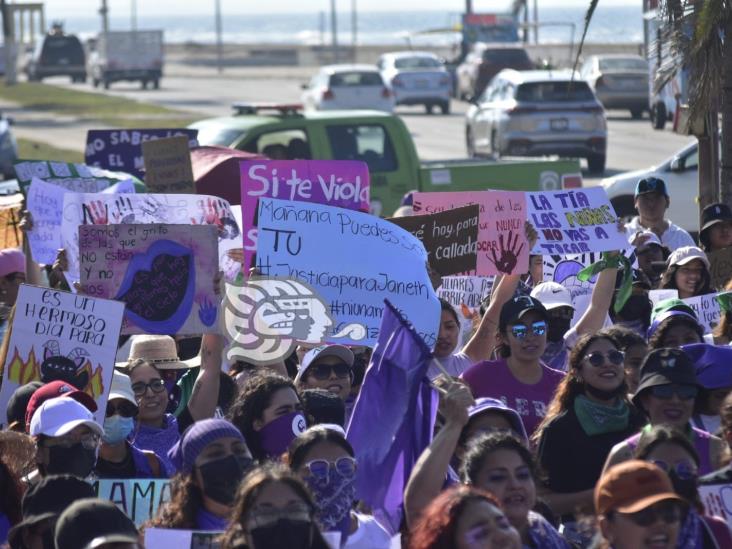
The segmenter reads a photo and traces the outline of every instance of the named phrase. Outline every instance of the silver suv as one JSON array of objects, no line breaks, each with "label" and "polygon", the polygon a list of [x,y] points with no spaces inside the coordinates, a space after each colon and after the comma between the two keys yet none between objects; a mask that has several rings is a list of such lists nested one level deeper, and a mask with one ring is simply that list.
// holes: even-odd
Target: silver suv
[{"label": "silver suv", "polygon": [[557,155],[567,157],[586,157],[590,173],[604,173],[606,161],[607,131],[605,111],[587,82],[576,77],[573,81],[571,71],[518,71],[507,69],[498,73],[480,97],[475,101],[466,114],[466,143],[469,156],[489,155],[532,156]]}]

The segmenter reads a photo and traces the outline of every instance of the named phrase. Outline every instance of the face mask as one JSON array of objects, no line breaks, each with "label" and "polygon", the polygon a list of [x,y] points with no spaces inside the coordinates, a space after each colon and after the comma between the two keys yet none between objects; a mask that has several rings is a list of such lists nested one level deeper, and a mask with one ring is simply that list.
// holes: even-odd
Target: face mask
[{"label": "face mask", "polygon": [[204,484],[203,489],[204,494],[213,500],[224,505],[231,505],[234,501],[238,486],[246,471],[251,468],[253,461],[249,458],[242,458],[231,455],[224,458],[206,463],[198,467]]},{"label": "face mask", "polygon": [[559,318],[550,318],[548,325],[547,338],[548,342],[558,342],[563,341],[565,333],[570,329],[571,319]]},{"label": "face mask", "polygon": [[68,448],[57,446],[49,447],[49,462],[45,469],[48,475],[69,474],[84,479],[90,475],[96,462],[97,457],[95,449],[86,449],[80,442]]},{"label": "face mask", "polygon": [[104,419],[104,433],[101,439],[108,444],[116,444],[125,440],[130,433],[131,433],[134,426],[134,419],[131,417],[123,417],[117,414]]},{"label": "face mask", "polygon": [[697,477],[693,476],[690,478],[680,478],[676,470],[674,468],[668,473],[673,486],[674,490],[678,495],[691,502],[695,501],[697,494]]},{"label": "face mask", "polygon": [[293,412],[287,415],[282,416],[265,425],[259,432],[260,442],[263,449],[269,457],[278,458],[286,451],[290,443],[305,430],[307,426],[305,418],[301,412]]},{"label": "face mask", "polygon": [[631,295],[620,311],[617,315],[619,320],[623,322],[635,322],[639,321],[647,325],[650,320],[650,316],[652,311],[652,304],[646,295]]},{"label": "face mask", "polygon": [[350,531],[350,513],[355,497],[355,475],[347,476],[342,475],[336,468],[330,468],[327,478],[312,476],[307,477],[306,481],[315,499],[318,509],[317,517],[324,531],[342,530],[345,521],[345,535]]},{"label": "face mask", "polygon": [[271,525],[254,528],[249,532],[253,542],[253,549],[279,549],[283,548],[294,549],[306,549],[311,546],[312,528],[312,523],[303,521],[298,521],[287,519],[279,519],[277,522]]}]

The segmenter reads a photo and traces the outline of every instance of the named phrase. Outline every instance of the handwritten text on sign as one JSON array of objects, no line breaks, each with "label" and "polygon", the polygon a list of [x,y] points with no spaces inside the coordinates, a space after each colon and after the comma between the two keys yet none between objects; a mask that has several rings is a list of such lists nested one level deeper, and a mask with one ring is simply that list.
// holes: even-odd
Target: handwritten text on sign
[{"label": "handwritten text on sign", "polygon": [[721,312],[719,304],[716,299],[716,293],[703,295],[684,299],[683,301],[693,308],[696,314],[700,325],[703,327],[705,333],[712,333],[720,321]]},{"label": "handwritten text on sign", "polygon": [[142,146],[145,168],[145,183],[151,193],[188,193],[195,194],[194,178],[193,174],[188,139],[185,135],[168,138],[165,138],[144,142]]},{"label": "handwritten text on sign", "polygon": [[[435,343],[439,317],[439,305],[426,270],[427,255],[423,245],[413,235],[391,223],[368,214],[315,204],[268,199],[260,199],[258,211],[259,235],[257,251],[257,266],[262,276],[284,276],[296,278],[314,287],[329,306],[331,315],[335,319],[334,334],[329,334],[326,339],[350,344],[373,345],[376,341],[386,298],[402,311],[430,347]],[[363,340],[339,333],[350,324],[360,324],[366,332]]]},{"label": "handwritten text on sign", "polygon": [[369,211],[369,177],[368,166],[362,161],[344,161],[301,160],[297,161],[241,161],[241,201],[243,216],[244,249],[245,267],[249,266],[257,244],[257,232],[255,218],[259,198],[276,198],[295,201],[316,203],[344,208],[352,210]]},{"label": "handwritten text on sign", "polygon": [[131,519],[138,527],[147,521],[155,517],[160,506],[169,501],[171,496],[170,487],[170,481],[166,479],[99,479],[94,482],[93,486],[98,498],[111,501]]},{"label": "handwritten text on sign", "polygon": [[113,184],[130,179],[129,174],[121,172],[114,172],[79,163],[69,163],[49,161],[19,161],[14,166],[19,186],[24,192],[33,179],[41,179],[47,183],[52,183],[72,191],[89,193],[100,192]]}]

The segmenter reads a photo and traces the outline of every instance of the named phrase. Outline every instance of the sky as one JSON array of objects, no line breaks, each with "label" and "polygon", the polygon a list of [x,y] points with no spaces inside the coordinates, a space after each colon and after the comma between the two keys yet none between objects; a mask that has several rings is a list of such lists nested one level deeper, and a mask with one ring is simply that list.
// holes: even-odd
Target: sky
[{"label": "sky", "polygon": [[[138,16],[153,15],[157,16],[172,12],[181,15],[210,14],[214,11],[215,0],[107,0],[110,14],[126,17],[130,12],[132,3],[136,2]],[[236,14],[259,13],[313,13],[330,10],[330,0],[273,0],[266,2],[251,0],[220,0],[223,13]],[[397,11],[424,10],[427,3],[430,10],[444,10],[452,12],[460,12],[465,6],[464,0],[419,0],[356,0],[358,9],[372,11]],[[46,20],[67,16],[96,15],[102,0],[45,0]],[[479,11],[494,11],[496,5],[511,5],[509,0],[474,0],[474,10]],[[538,0],[540,11],[542,5],[563,6],[587,5],[589,0]],[[642,0],[600,0],[600,5],[640,5]],[[350,11],[352,0],[336,0],[337,10]]]}]

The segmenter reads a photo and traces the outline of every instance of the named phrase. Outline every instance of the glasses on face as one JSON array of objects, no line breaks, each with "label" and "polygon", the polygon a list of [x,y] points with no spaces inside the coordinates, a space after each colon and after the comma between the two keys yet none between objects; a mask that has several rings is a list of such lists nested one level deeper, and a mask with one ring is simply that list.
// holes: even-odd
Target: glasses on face
[{"label": "glasses on face", "polygon": [[[514,337],[518,339],[522,339],[525,338],[530,328],[523,324],[517,324],[511,327],[511,331]],[[547,325],[546,321],[539,321],[532,323],[531,328],[533,335],[538,336],[544,335],[546,333]]]},{"label": "glasses on face", "polygon": [[677,463],[673,466],[662,460],[653,460],[652,462],[667,473],[674,471],[679,478],[685,480],[689,480],[698,476],[698,470],[695,464],[688,460],[684,460]]},{"label": "glasses on face", "polygon": [[150,381],[149,383],[139,382],[132,384],[132,389],[136,397],[143,397],[149,387],[153,393],[161,393],[165,388],[165,383],[161,378],[157,378]]},{"label": "glasses on face", "polygon": [[108,402],[107,404],[105,417],[110,417],[116,415],[127,418],[134,417],[137,415],[137,408],[130,403],[131,402],[124,401],[120,402]]},{"label": "glasses on face", "polygon": [[599,351],[595,351],[586,356],[585,358],[590,365],[598,368],[607,363],[617,366],[623,364],[624,360],[624,353],[617,350],[611,350],[606,354]]},{"label": "glasses on face", "polygon": [[680,521],[681,517],[681,505],[673,501],[663,501],[635,513],[623,514],[626,517],[639,526],[646,527],[656,523],[659,519],[668,524],[672,524]]},{"label": "glasses on face", "polygon": [[336,470],[342,476],[346,478],[353,478],[356,473],[356,460],[349,456],[344,456],[332,462],[323,459],[313,460],[303,465],[313,477],[320,480],[329,481],[330,470]]},{"label": "glasses on face", "polygon": [[349,376],[351,372],[351,368],[345,363],[339,363],[334,365],[318,364],[308,369],[308,374],[313,376],[315,379],[323,381],[329,379],[334,372],[337,378],[345,378]]},{"label": "glasses on face", "polygon": [[68,449],[77,444],[81,443],[84,448],[89,450],[98,448],[100,439],[99,435],[92,433],[88,433],[78,437],[63,436],[59,437],[52,437],[43,445],[48,448],[53,447],[60,447]]},{"label": "glasses on face", "polygon": [[651,395],[659,399],[666,400],[670,400],[675,395],[682,400],[690,400],[695,399],[698,393],[698,387],[691,385],[684,385],[668,384],[666,385],[659,385],[650,388]]},{"label": "glasses on face", "polygon": [[257,509],[253,510],[248,519],[247,524],[249,530],[259,527],[269,526],[275,524],[281,519],[290,519],[295,521],[311,523],[312,519],[312,513],[310,507],[304,503],[294,503],[282,508],[275,508]]}]

